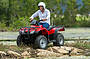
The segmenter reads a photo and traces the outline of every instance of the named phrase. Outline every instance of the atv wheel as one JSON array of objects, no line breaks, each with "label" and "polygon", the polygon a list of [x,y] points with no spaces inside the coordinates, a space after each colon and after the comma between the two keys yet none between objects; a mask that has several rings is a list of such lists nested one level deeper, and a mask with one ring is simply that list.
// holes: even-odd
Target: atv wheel
[{"label": "atv wheel", "polygon": [[47,46],[47,39],[44,35],[40,35],[36,38],[35,42],[35,46],[36,48],[45,49]]},{"label": "atv wheel", "polygon": [[56,38],[56,42],[53,42],[53,45],[56,46],[63,46],[64,44],[64,37],[61,33],[57,33]]},{"label": "atv wheel", "polygon": [[19,46],[19,47],[23,45],[22,39],[20,35],[17,37],[17,41],[15,42],[17,42],[17,46]]}]

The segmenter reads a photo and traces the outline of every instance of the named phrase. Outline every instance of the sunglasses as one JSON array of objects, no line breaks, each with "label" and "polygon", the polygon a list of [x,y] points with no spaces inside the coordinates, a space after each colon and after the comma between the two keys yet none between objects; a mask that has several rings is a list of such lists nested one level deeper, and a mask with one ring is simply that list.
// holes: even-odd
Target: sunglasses
[{"label": "sunglasses", "polygon": [[42,6],[37,6],[40,7],[44,7]]}]

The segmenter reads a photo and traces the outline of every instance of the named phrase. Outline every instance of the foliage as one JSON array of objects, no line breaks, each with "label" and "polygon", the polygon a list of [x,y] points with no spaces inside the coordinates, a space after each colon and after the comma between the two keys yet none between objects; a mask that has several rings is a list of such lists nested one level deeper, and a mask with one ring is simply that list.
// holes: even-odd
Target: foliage
[{"label": "foliage", "polygon": [[76,43],[66,43],[65,46],[72,46],[78,48],[86,50],[84,49],[90,49],[90,42],[81,40],[77,40],[77,41],[74,42]]},{"label": "foliage", "polygon": [[29,20],[28,17],[21,17],[17,20],[16,20],[11,24],[10,25],[11,28],[14,28],[14,30],[17,30],[21,28],[22,27],[27,27],[31,24],[29,24]]},{"label": "foliage", "polygon": [[7,28],[5,22],[0,22],[0,30],[7,30]]},{"label": "foliage", "polygon": [[[5,28],[5,27],[9,29],[10,30],[16,30],[20,28],[28,25],[29,27],[29,18],[34,12],[38,10],[38,3],[42,1],[46,3],[46,7],[51,11],[51,24],[56,25],[63,25],[69,27],[84,26],[88,26],[90,25],[89,21],[90,23],[90,16],[87,15],[90,13],[90,3],[89,3],[90,1],[89,0],[85,1],[87,0],[82,0],[83,4],[83,5],[80,9],[79,11],[78,9],[79,5],[77,5],[76,0],[52,0],[54,1],[48,0],[0,0],[0,28]],[[79,14],[83,16],[79,16],[81,17],[79,18],[75,15]],[[84,18],[83,19],[83,20],[80,19]]]}]

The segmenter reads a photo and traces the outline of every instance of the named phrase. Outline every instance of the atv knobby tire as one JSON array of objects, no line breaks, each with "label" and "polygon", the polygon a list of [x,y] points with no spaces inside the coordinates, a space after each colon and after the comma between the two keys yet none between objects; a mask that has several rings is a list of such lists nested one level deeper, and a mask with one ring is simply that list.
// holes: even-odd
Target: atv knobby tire
[{"label": "atv knobby tire", "polygon": [[15,42],[17,42],[17,46],[21,47],[23,45],[22,38],[20,35],[17,37],[17,41]]},{"label": "atv knobby tire", "polygon": [[56,42],[53,42],[53,45],[56,46],[63,46],[64,44],[64,37],[61,33],[57,33],[56,36]]},{"label": "atv knobby tire", "polygon": [[34,48],[35,46],[35,48],[46,49],[47,45],[47,38],[43,35],[38,35],[40,36],[36,37]]}]

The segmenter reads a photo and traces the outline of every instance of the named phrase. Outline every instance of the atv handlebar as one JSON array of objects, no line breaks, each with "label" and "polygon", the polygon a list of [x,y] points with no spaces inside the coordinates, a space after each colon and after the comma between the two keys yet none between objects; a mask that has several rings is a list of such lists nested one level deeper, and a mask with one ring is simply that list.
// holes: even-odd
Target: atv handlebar
[{"label": "atv handlebar", "polygon": [[42,21],[44,20],[39,20],[39,22]]},{"label": "atv handlebar", "polygon": [[[44,21],[42,20],[38,20],[37,22]],[[31,23],[33,20],[30,20]]]},{"label": "atv handlebar", "polygon": [[41,21],[44,21],[42,20],[38,20],[40,21],[35,20],[32,20],[31,23],[33,25],[40,25],[38,23]]}]

